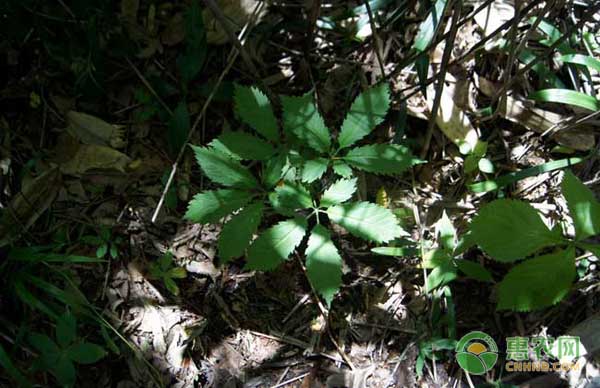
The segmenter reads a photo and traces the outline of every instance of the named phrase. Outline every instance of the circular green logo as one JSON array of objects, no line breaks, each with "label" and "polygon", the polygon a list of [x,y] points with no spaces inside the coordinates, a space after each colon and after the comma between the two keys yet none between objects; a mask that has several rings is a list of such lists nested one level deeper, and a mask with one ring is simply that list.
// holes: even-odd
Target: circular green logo
[{"label": "circular green logo", "polygon": [[462,337],[456,346],[456,359],[461,368],[472,374],[480,375],[492,369],[497,361],[498,357],[498,349],[496,343],[490,336],[483,332],[479,331],[473,331]]}]

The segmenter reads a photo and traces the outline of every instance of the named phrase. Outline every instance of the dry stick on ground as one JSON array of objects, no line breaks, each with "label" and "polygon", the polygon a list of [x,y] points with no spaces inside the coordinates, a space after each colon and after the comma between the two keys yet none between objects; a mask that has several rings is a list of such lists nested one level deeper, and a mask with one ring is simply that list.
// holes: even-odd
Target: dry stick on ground
[{"label": "dry stick on ground", "polygon": [[[176,172],[178,164],[183,156],[188,143],[189,143],[204,115],[215,94],[224,78],[231,68],[240,52],[236,47],[233,47],[230,52],[227,64],[225,68],[221,73],[192,126],[185,141],[178,154],[172,166],[172,169],[159,201],[153,214],[151,221],[154,224],[161,209]],[[256,6],[250,19],[239,34],[242,38],[248,28],[249,29],[255,17],[260,11],[265,3],[259,2]]]},{"label": "dry stick on ground", "polygon": [[372,11],[368,0],[363,0],[364,4],[366,8],[371,28],[374,49],[380,70],[381,74],[381,80],[386,78],[384,65],[383,62],[381,49],[380,45],[380,41],[377,33],[376,26]]},{"label": "dry stick on ground", "polygon": [[421,159],[425,158],[429,150],[438,109],[440,104],[445,78],[455,39],[458,29],[458,20],[459,20],[462,7],[462,0],[456,0],[453,13],[450,34],[446,42],[438,76],[438,83],[429,119],[424,145],[420,155]]},{"label": "dry stick on ground", "polygon": [[153,95],[159,102],[166,111],[171,115],[174,113],[172,111],[168,106],[161,98],[139,70],[129,59],[130,58],[126,58],[126,60],[130,66],[134,71],[138,77],[146,87]]}]

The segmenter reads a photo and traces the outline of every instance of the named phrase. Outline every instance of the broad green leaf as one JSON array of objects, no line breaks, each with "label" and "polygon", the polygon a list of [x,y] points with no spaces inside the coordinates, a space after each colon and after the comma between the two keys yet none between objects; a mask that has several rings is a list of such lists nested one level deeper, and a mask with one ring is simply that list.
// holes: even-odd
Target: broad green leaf
[{"label": "broad green leaf", "polygon": [[190,128],[190,119],[186,102],[183,100],[177,105],[169,122],[168,129],[168,141],[172,154],[175,156],[184,145],[187,139]]},{"label": "broad green leaf", "polygon": [[564,176],[561,186],[562,192],[566,199],[570,214],[575,226],[576,236],[576,240],[582,240],[595,235],[600,234],[600,204],[596,199],[592,191],[588,188],[570,171],[566,170]]},{"label": "broad green leaf", "polygon": [[242,256],[245,250],[248,246],[253,235],[256,231],[260,223],[263,212],[263,203],[257,202],[247,206],[239,213],[232,217],[230,221],[226,223],[221,232],[218,242],[218,247],[219,257],[222,263],[226,263],[232,259]]},{"label": "broad green leaf", "polygon": [[456,230],[453,225],[446,212],[444,211],[441,218],[436,224],[436,233],[440,238],[442,247],[451,251],[455,250],[457,237]]},{"label": "broad green leaf", "polygon": [[528,98],[536,101],[545,102],[550,102],[571,105],[594,111],[600,110],[600,101],[594,97],[577,91],[566,89],[543,89],[529,95]]},{"label": "broad green leaf", "polygon": [[420,52],[425,51],[430,44],[444,16],[444,12],[447,1],[445,0],[437,0],[431,10],[426,19],[421,23],[415,41],[413,48]]},{"label": "broad green leaf", "polygon": [[326,228],[321,225],[316,225],[309,238],[306,250],[306,268],[309,281],[315,289],[325,300],[328,306],[330,306],[334,296],[338,291],[341,285],[342,269],[342,259],[332,241],[329,233]]},{"label": "broad green leaf", "polygon": [[504,262],[512,262],[526,257],[546,246],[552,245],[560,241],[560,238],[545,225],[537,211],[529,204],[521,201],[506,199],[500,199],[492,202],[482,207],[477,215],[473,220],[470,227],[475,242],[487,253],[496,260]]},{"label": "broad green leaf", "polygon": [[436,267],[428,274],[425,285],[427,292],[430,292],[436,288],[443,286],[449,283],[457,277],[457,272],[454,266],[451,261],[449,261],[439,266]]},{"label": "broad green leaf", "polygon": [[277,193],[279,202],[282,206],[292,209],[298,209],[309,208],[313,206],[312,198],[309,191],[303,184],[296,182],[287,182],[287,181],[276,187],[275,192]]},{"label": "broad green leaf", "polygon": [[71,313],[67,311],[57,320],[56,329],[56,337],[59,347],[65,348],[75,340],[76,336],[77,325],[75,317]]},{"label": "broad green leaf", "polygon": [[248,169],[243,166],[237,161],[214,149],[191,146],[195,153],[196,159],[202,170],[208,178],[217,183],[238,188],[255,188],[258,184],[255,178]]},{"label": "broad green leaf", "polygon": [[387,83],[382,83],[369,88],[361,93],[354,101],[342,125],[341,131],[338,140],[340,148],[344,148],[353,144],[367,135],[378,125],[383,121],[388,111],[390,104],[390,91]]},{"label": "broad green leaf", "polygon": [[519,171],[506,174],[494,180],[490,180],[469,185],[469,188],[476,193],[480,193],[492,191],[503,187],[525,178],[568,167],[579,163],[586,159],[576,157],[574,158],[563,159],[546,163]]},{"label": "broad green leaf", "polygon": [[68,352],[69,358],[73,361],[80,364],[91,364],[96,362],[103,358],[107,354],[105,350],[101,346],[94,344],[85,342],[74,344],[68,348]]},{"label": "broad green leaf", "polygon": [[428,250],[423,253],[422,258],[421,267],[428,269],[432,269],[444,265],[451,264],[452,259],[449,254],[447,250],[438,248]]},{"label": "broad green leaf", "polygon": [[478,163],[478,167],[480,171],[486,173],[491,174],[495,172],[495,168],[493,162],[487,158],[481,158]]},{"label": "broad green leaf", "polygon": [[247,87],[235,84],[234,98],[236,111],[240,118],[268,140],[277,141],[279,137],[278,126],[271,104],[267,97],[257,87]]},{"label": "broad green leaf", "polygon": [[352,198],[352,196],[355,192],[357,187],[357,181],[356,177],[351,179],[340,179],[335,182],[326,190],[324,192],[320,200],[320,207],[327,207],[340,204]]},{"label": "broad green leaf", "polygon": [[462,259],[460,260],[455,260],[455,264],[456,264],[459,270],[469,277],[483,282],[493,282],[493,278],[491,274],[487,269],[477,262]]},{"label": "broad green leaf", "polygon": [[593,57],[580,54],[569,54],[565,55],[561,55],[558,59],[566,63],[570,63],[582,65],[600,72],[600,60]]},{"label": "broad green leaf", "polygon": [[250,247],[248,251],[248,261],[245,268],[249,270],[260,270],[265,271],[274,269],[280,264],[288,258],[288,257],[301,242],[306,232],[307,224],[305,219],[297,218],[283,221],[268,229],[257,238]]},{"label": "broad green leaf", "polygon": [[353,176],[353,172],[350,166],[349,166],[341,160],[337,159],[339,160],[334,160],[333,165],[333,171],[338,175],[344,178],[350,178]]},{"label": "broad green leaf", "polygon": [[229,151],[226,153],[233,153],[237,158],[247,160],[267,160],[271,158],[275,152],[274,147],[266,141],[245,132],[239,131],[235,132],[229,131],[221,134],[218,138],[219,142]]},{"label": "broad green leaf", "polygon": [[237,190],[224,189],[220,190],[203,192],[195,195],[193,199],[189,202],[187,211],[184,218],[195,223],[213,223],[230,213],[240,208],[250,201],[252,194],[248,192]]},{"label": "broad green leaf", "polygon": [[171,293],[176,296],[178,296],[180,291],[179,288],[176,283],[172,278],[168,276],[164,276],[162,279],[165,286],[167,290]]},{"label": "broad green leaf", "polygon": [[76,370],[73,364],[69,358],[62,356],[64,357],[59,358],[50,371],[56,378],[60,386],[67,387],[71,387],[75,385],[76,379]]},{"label": "broad green leaf", "polygon": [[310,92],[302,96],[282,96],[283,116],[284,129],[292,133],[299,139],[303,141],[317,151],[325,153],[329,151],[331,144],[331,137],[329,129],[326,126],[314,102],[312,94]]},{"label": "broad green leaf", "polygon": [[416,164],[421,163],[421,161],[413,156],[409,149],[401,145],[385,144],[373,144],[352,149],[342,159],[350,165],[356,168],[369,172],[388,175],[395,174],[399,174]]},{"label": "broad green leaf", "polygon": [[324,158],[315,158],[317,159],[307,160],[302,167],[302,174],[301,179],[303,182],[310,183],[315,181],[321,178],[323,174],[327,171],[329,160]]},{"label": "broad green leaf", "polygon": [[43,334],[37,333],[31,333],[28,337],[29,343],[40,353],[49,356],[54,356],[58,357],[60,355],[61,351],[57,344],[53,340],[47,336]]},{"label": "broad green leaf", "polygon": [[398,224],[396,217],[390,210],[368,202],[357,202],[329,207],[327,211],[330,220],[340,225],[353,234],[364,239],[377,242],[386,242],[406,234]]},{"label": "broad green leaf", "polygon": [[96,253],[96,257],[101,259],[102,258],[105,256],[108,251],[108,245],[107,243],[103,243],[97,248]]},{"label": "broad green leaf", "polygon": [[188,83],[193,80],[202,68],[205,62],[207,50],[206,35],[204,26],[201,7],[198,0],[194,0],[186,12],[184,21],[185,35],[185,44],[186,42],[185,52],[177,58],[177,64],[181,74],[184,88],[186,88]]},{"label": "broad green leaf", "polygon": [[278,214],[291,217],[294,216],[295,211],[294,208],[287,207],[282,204],[279,195],[275,192],[269,192],[268,197],[269,201],[272,208]]},{"label": "broad green leaf", "polygon": [[498,285],[498,310],[509,309],[517,311],[529,311],[546,307],[556,304],[567,295],[575,278],[576,270],[574,248],[558,251],[554,253],[533,258],[523,262],[513,268]]}]

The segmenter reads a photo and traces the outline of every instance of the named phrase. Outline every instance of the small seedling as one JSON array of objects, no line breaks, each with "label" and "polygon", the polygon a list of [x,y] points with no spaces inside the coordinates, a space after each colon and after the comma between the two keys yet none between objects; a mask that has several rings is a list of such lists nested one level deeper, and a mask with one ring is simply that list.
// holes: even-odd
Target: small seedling
[{"label": "small seedling", "polygon": [[77,338],[77,322],[75,317],[70,312],[66,312],[56,321],[55,341],[45,334],[37,333],[32,333],[27,337],[31,345],[39,354],[32,367],[34,371],[39,371],[50,372],[56,379],[61,386],[69,387],[74,386],[76,379],[76,369],[74,364],[91,364],[97,362],[106,355],[106,351],[100,346],[92,343],[86,342],[81,338]]},{"label": "small seedling", "polygon": [[175,295],[179,295],[179,288],[174,279],[181,279],[186,278],[187,274],[186,270],[182,267],[178,267],[174,265],[172,253],[171,252],[167,252],[155,262],[151,263],[149,270],[150,276],[152,279],[161,280],[169,292]]}]

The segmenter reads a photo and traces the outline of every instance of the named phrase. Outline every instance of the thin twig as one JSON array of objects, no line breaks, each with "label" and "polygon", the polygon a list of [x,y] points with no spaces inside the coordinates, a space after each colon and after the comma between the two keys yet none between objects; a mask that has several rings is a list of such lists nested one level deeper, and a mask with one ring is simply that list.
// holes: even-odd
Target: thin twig
[{"label": "thin twig", "polygon": [[363,0],[366,8],[369,20],[371,26],[371,30],[373,39],[373,43],[376,56],[380,69],[382,79],[385,79],[385,70],[381,53],[381,48],[379,44],[380,43],[378,35],[376,29],[376,25],[370,5],[368,0]]},{"label": "thin twig", "polygon": [[430,146],[436,119],[437,113],[441,100],[447,70],[453,47],[453,45],[458,29],[458,20],[459,20],[462,7],[462,0],[457,0],[455,3],[450,34],[445,46],[438,76],[438,84],[431,111],[424,143],[423,148],[420,155],[422,159],[426,157]]},{"label": "thin twig", "polygon": [[167,112],[171,115],[174,113],[172,111],[168,106],[161,98],[139,70],[128,58],[125,59],[132,68],[138,77],[146,87],[153,95],[159,102]]},{"label": "thin twig", "polygon": [[[233,47],[230,52],[228,58],[228,62],[225,68],[221,73],[194,122],[183,145],[182,145],[173,165],[169,178],[153,214],[151,221],[154,224],[161,209],[169,189],[172,183],[175,171],[185,152],[185,150],[207,110],[207,109],[224,78],[231,68],[240,52],[239,50]],[[238,36],[243,37],[249,27],[253,22],[254,18],[260,11],[264,4],[263,2],[258,2],[251,17]]]},{"label": "thin twig", "polygon": [[270,388],[279,388],[284,386],[301,379],[309,375],[310,373],[311,372],[307,372],[290,379],[273,386]]}]

